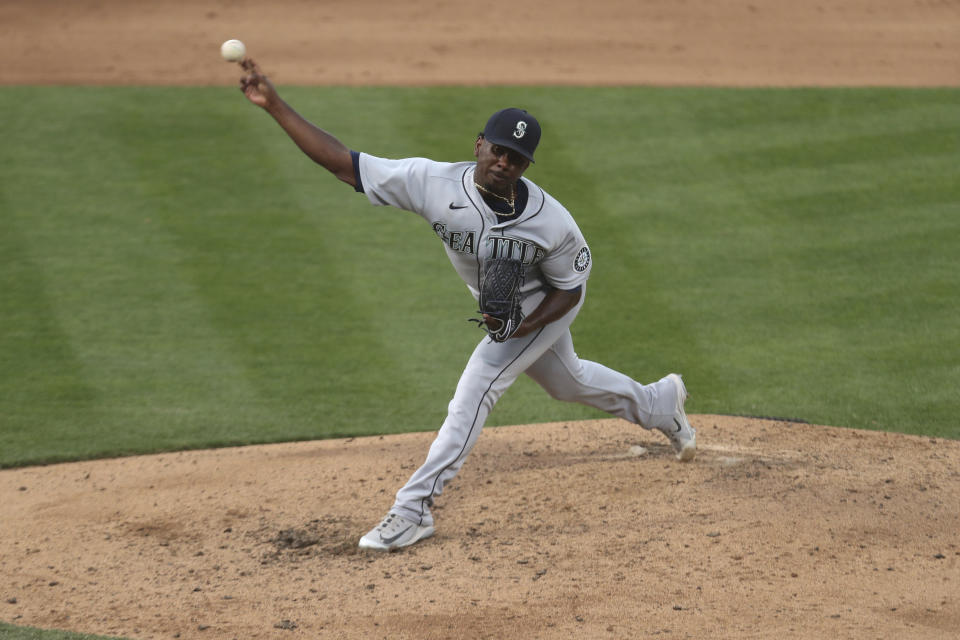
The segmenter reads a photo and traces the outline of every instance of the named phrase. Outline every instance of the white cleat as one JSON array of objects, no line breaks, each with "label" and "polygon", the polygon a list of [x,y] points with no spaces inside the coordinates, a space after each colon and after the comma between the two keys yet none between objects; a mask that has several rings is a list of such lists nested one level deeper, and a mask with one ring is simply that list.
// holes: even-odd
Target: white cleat
[{"label": "white cleat", "polygon": [[363,549],[371,549],[381,551],[390,551],[409,546],[422,539],[433,536],[435,527],[418,525],[412,521],[390,512],[380,524],[361,538],[358,546]]},{"label": "white cleat", "polygon": [[677,459],[684,462],[692,460],[696,454],[696,430],[690,425],[684,409],[684,405],[688,395],[684,384],[680,375],[673,373],[667,376],[675,385],[677,400],[677,406],[670,424],[659,428],[669,439],[676,453]]}]

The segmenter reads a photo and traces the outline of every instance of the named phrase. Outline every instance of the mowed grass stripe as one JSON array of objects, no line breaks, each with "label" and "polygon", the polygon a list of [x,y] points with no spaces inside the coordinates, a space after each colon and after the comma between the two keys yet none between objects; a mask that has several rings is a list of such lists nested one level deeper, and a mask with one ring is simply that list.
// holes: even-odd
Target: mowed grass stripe
[{"label": "mowed grass stripe", "polygon": [[[41,234],[49,227],[49,221],[37,215],[36,205],[42,207],[50,185],[56,184],[58,174],[39,159],[63,143],[53,136],[46,145],[18,144],[21,139],[13,134],[28,130],[41,133],[50,125],[42,120],[35,122],[26,109],[4,109],[5,116],[0,122],[5,140],[12,141],[0,153],[0,269],[0,399],[3,407],[0,416],[0,452],[10,452],[17,458],[28,460],[41,458],[60,446],[49,432],[37,427],[79,412],[89,418],[96,407],[96,391],[86,379],[82,364],[54,311],[54,301],[45,267],[55,256],[33,255],[20,226],[26,226]],[[75,432],[66,435],[68,456],[83,455],[89,438],[85,429],[96,421],[81,419],[74,422]]]},{"label": "mowed grass stripe", "polygon": [[[71,342],[56,320],[47,288],[47,280],[42,269],[35,264],[14,221],[15,215],[0,192],[0,203],[6,211],[4,229],[0,237],[0,289],[2,293],[3,329],[0,333],[0,397],[4,398],[5,421],[11,428],[0,429],[0,451],[17,451],[28,457],[45,455],[49,442],[39,440],[29,431],[38,421],[45,421],[77,410],[90,411],[96,404],[96,392],[87,383],[81,363],[74,352]],[[75,439],[74,445],[83,444],[87,436]],[[83,434],[84,428],[78,424],[77,434]]]},{"label": "mowed grass stripe", "polygon": [[[175,238],[166,233],[160,219],[164,214],[135,160],[136,149],[155,144],[156,129],[138,126],[134,146],[127,123],[138,117],[142,104],[135,95],[119,104],[108,95],[87,91],[73,97],[69,119],[48,118],[40,128],[17,132],[23,147],[39,153],[34,163],[24,163],[24,175],[4,188],[8,198],[21,203],[16,223],[26,251],[44,275],[51,323],[60,328],[83,372],[83,385],[93,390],[94,401],[50,413],[41,401],[32,408],[38,411],[12,427],[29,431],[33,438],[46,440],[49,454],[41,459],[122,453],[154,448],[175,448],[191,445],[199,429],[210,443],[232,438],[233,417],[218,422],[224,405],[249,405],[256,395],[211,326],[205,306],[182,269],[185,258]],[[39,186],[27,169],[44,166],[44,184]],[[33,95],[38,102],[53,95],[38,91]]]},{"label": "mowed grass stripe", "polygon": [[[948,418],[943,406],[950,392],[939,385],[930,404],[902,391],[908,380],[926,379],[926,370],[900,358],[887,358],[881,368],[872,363],[892,343],[925,361],[937,359],[930,335],[957,334],[945,309],[929,318],[929,306],[956,305],[955,298],[943,298],[945,277],[958,263],[938,234],[956,232],[955,188],[949,185],[948,144],[944,144],[941,128],[930,130],[928,118],[911,130],[899,125],[901,136],[845,136],[842,126],[832,133],[831,150],[813,163],[804,160],[809,140],[821,135],[822,123],[813,121],[792,130],[795,143],[778,142],[777,154],[767,154],[765,163],[729,165],[730,153],[706,154],[693,164],[709,177],[704,185],[691,180],[690,204],[701,203],[695,218],[700,228],[673,235],[677,245],[703,258],[696,272],[714,274],[692,292],[689,314],[708,309],[698,325],[707,329],[704,342],[717,348],[717,361],[731,365],[715,372],[716,378],[729,380],[741,399],[753,394],[756,410],[786,396],[794,411],[815,386],[835,406],[845,404],[860,415],[886,415],[914,402],[917,417],[938,405],[941,421]],[[931,331],[915,333],[911,310],[902,308],[904,302],[937,326]],[[682,196],[683,187],[669,183],[663,202]],[[797,383],[798,374],[819,361],[815,377]],[[858,356],[843,364],[837,357],[859,346]],[[709,158],[713,157],[726,174],[718,178]],[[757,385],[754,374],[763,369],[765,382]],[[846,202],[837,202],[836,193],[847,194]],[[748,366],[737,376],[737,363]],[[763,139],[750,139],[762,148]]]}]

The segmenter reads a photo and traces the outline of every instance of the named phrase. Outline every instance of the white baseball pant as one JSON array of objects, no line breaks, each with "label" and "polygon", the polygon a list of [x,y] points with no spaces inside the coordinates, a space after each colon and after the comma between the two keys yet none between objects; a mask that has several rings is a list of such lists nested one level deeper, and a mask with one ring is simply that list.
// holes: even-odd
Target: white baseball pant
[{"label": "white baseball pant", "polygon": [[664,378],[650,385],[643,385],[623,374],[597,363],[577,358],[569,328],[583,304],[584,294],[579,304],[560,319],[529,335],[500,343],[484,338],[474,350],[460,378],[446,418],[429,450],[426,460],[398,492],[391,511],[422,525],[434,525],[430,509],[434,497],[440,495],[445,484],[457,474],[477,440],[488,415],[498,400],[521,373],[526,373],[556,399],[591,406],[649,429],[669,422],[676,408],[676,394],[673,384]]}]

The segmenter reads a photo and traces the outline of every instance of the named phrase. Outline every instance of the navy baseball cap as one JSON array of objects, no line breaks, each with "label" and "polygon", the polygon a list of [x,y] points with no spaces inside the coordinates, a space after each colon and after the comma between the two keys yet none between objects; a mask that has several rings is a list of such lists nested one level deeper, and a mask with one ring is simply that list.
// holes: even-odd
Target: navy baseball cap
[{"label": "navy baseball cap", "polygon": [[541,128],[537,120],[525,110],[517,108],[507,108],[496,112],[489,119],[483,131],[483,137],[491,143],[514,150],[532,162],[534,162],[534,152],[539,142],[541,135]]}]

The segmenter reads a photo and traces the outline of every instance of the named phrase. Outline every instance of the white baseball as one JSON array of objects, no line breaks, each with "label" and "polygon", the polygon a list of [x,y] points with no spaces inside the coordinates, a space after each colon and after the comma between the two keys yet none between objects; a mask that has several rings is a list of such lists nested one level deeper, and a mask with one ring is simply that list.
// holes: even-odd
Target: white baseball
[{"label": "white baseball", "polygon": [[229,62],[236,62],[241,60],[246,54],[246,50],[245,45],[239,40],[235,39],[231,39],[224,42],[221,46],[221,54],[224,59]]}]

